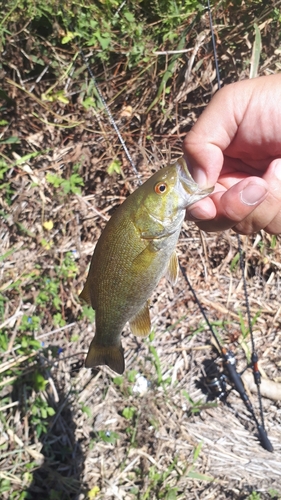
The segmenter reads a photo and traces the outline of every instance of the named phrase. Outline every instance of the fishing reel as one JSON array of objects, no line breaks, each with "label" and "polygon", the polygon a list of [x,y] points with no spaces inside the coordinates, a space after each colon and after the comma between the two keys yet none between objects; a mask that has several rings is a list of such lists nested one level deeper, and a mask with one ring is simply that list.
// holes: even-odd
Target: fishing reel
[{"label": "fishing reel", "polygon": [[[254,408],[246,392],[240,373],[238,373],[236,366],[236,359],[233,352],[221,346],[220,349],[223,362],[223,367],[225,372],[221,371],[214,360],[211,361],[204,371],[203,384],[211,398],[215,399],[216,398],[225,402],[227,397],[232,390],[235,390],[241,398],[256,425],[260,441],[262,445],[267,451],[271,452],[273,451],[273,447],[268,437],[264,427],[263,411],[260,415],[261,421],[260,423],[257,417]],[[257,355],[255,351],[252,356],[252,362],[251,366],[257,385],[260,381],[260,375],[257,364]],[[230,385],[230,389],[226,388]],[[260,401],[260,393],[259,395],[259,403]]]},{"label": "fishing reel", "polygon": [[228,378],[226,374],[216,360],[214,358],[203,361],[202,376],[200,383],[200,385],[209,400],[213,400],[217,399],[221,401],[225,401],[231,389],[228,388],[229,384]]},{"label": "fishing reel", "polygon": [[226,377],[224,373],[221,373],[220,376],[208,376],[204,377],[204,381],[203,383],[212,399],[217,398],[220,400],[225,400],[228,394],[227,387]]}]

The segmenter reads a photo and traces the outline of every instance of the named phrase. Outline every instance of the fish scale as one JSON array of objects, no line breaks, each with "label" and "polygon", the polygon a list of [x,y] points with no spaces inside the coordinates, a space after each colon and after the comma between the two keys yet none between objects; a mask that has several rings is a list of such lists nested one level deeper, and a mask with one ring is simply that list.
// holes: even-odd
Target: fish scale
[{"label": "fish scale", "polygon": [[177,162],[162,168],[152,176],[119,206],[107,224],[95,248],[85,286],[80,296],[95,309],[96,330],[85,361],[85,366],[91,368],[105,364],[118,373],[123,373],[125,367],[124,354],[121,342],[121,335],[125,324],[129,322],[132,333],[144,337],[149,334],[151,327],[148,300],[162,276],[166,273],[171,283],[175,283],[178,273],[178,263],[175,250],[185,213],[186,207],[210,194],[214,188],[200,189],[191,176],[186,166],[184,159],[180,158]]}]

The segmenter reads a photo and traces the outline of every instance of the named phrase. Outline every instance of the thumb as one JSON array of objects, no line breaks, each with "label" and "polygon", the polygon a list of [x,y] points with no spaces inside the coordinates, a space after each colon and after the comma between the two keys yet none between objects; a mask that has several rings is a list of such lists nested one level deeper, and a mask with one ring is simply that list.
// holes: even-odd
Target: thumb
[{"label": "thumb", "polygon": [[203,188],[210,187],[216,183],[220,175],[224,161],[224,152],[236,135],[249,99],[249,91],[251,88],[248,83],[241,82],[237,82],[221,89],[217,92],[196,123],[186,136],[183,142],[183,153],[188,166],[195,181]]},{"label": "thumb", "polygon": [[221,148],[215,144],[207,142],[208,138],[197,134],[195,130],[192,129],[186,136],[183,143],[183,149],[184,157],[190,172],[196,183],[202,188],[207,188],[216,184],[223,166],[224,157]]}]

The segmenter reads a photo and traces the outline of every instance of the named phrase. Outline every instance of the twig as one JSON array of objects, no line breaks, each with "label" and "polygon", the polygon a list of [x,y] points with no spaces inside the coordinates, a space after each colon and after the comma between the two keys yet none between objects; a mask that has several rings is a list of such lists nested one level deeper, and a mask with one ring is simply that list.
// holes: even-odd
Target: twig
[{"label": "twig", "polygon": [[154,55],[168,55],[177,54],[186,53],[191,51],[195,49],[192,48],[187,48],[189,49],[170,50],[166,51],[155,51],[151,54]]},{"label": "twig", "polygon": [[72,327],[73,326],[75,326],[76,322],[74,322],[57,329],[56,329],[43,334],[37,337],[36,336],[36,340],[46,337],[51,335],[62,331]]}]

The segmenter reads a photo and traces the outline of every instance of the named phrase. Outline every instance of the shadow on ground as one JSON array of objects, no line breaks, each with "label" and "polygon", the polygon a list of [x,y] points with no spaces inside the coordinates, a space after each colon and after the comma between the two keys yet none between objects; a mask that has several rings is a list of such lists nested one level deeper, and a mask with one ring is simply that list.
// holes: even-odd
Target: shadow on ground
[{"label": "shadow on ground", "polygon": [[[24,498],[30,500],[78,500],[81,494],[85,493],[86,489],[82,482],[82,477],[84,469],[84,460],[81,445],[76,437],[76,430],[75,415],[77,418],[77,409],[73,406],[74,394],[71,388],[66,392],[65,387],[59,388],[59,382],[55,379],[53,371],[51,381],[41,395],[42,401],[42,394],[46,395],[46,405],[42,404],[41,413],[37,416],[32,414],[36,412],[40,406],[38,396],[34,396],[34,373],[38,374],[37,365],[32,373],[18,379],[14,386],[13,398],[20,402],[20,408],[23,422],[28,422],[29,440],[36,443],[39,429],[39,440],[42,444],[41,453],[41,465],[34,469],[34,461],[31,465],[33,478],[32,482],[26,490]],[[41,418],[45,415],[43,407],[53,409],[46,418]],[[32,399],[31,393],[33,392],[33,408],[26,402]],[[39,428],[43,425],[45,427],[40,434]]]}]

